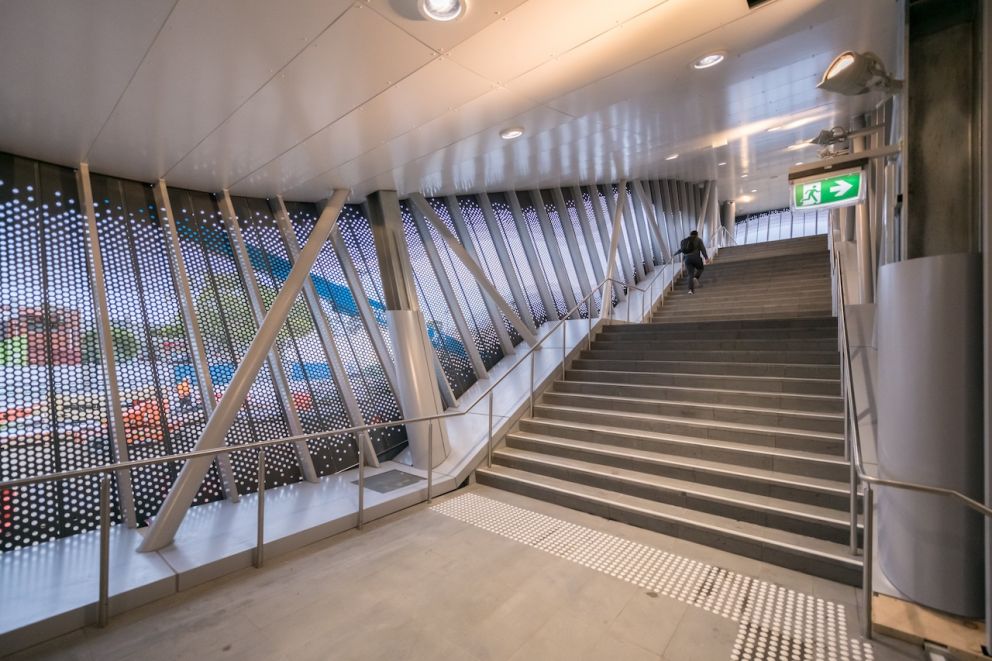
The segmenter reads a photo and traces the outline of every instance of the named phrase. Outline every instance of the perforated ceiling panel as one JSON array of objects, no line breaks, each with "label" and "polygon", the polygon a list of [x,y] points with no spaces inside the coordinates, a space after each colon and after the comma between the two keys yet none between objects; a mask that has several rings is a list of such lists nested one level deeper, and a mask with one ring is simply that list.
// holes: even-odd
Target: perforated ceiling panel
[{"label": "perforated ceiling panel", "polygon": [[[365,421],[370,424],[402,419],[399,407],[368,333],[360,318],[355,296],[347,285],[341,259],[351,260],[356,271],[365,270],[360,254],[356,263],[351,254],[337,255],[329,241],[323,246],[311,271],[311,277],[324,315],[333,333],[339,354]],[[317,220],[317,210],[313,204],[285,203],[299,243],[302,247],[310,235]],[[377,454],[385,455],[403,446],[406,441],[405,427],[390,427],[371,431],[371,437]],[[377,326],[374,332],[387,335],[383,305],[371,297],[367,297],[368,307],[375,316]],[[347,205],[339,218],[339,227],[355,221],[356,215],[361,218],[360,209]]]},{"label": "perforated ceiling panel", "polygon": [[[0,154],[0,355],[0,481],[103,464],[112,462],[104,373],[101,363],[86,352],[97,334],[88,265],[86,228],[78,207],[75,177],[71,170]],[[8,490],[0,493],[0,551],[93,529],[98,523],[98,478],[88,477]]]}]

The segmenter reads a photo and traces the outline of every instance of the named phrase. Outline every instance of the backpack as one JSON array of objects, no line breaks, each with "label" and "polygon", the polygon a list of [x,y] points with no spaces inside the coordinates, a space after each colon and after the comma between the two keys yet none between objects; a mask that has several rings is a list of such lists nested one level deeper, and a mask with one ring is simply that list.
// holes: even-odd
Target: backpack
[{"label": "backpack", "polygon": [[683,254],[688,255],[696,251],[696,247],[692,236],[684,238],[680,245],[680,249]]}]

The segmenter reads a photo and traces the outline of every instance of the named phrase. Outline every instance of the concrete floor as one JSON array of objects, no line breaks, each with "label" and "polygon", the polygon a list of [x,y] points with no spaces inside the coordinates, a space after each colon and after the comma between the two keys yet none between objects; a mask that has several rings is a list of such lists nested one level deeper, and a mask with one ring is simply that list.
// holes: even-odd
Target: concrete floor
[{"label": "concrete floor", "polygon": [[[781,657],[755,649],[744,651],[740,622],[610,575],[605,569],[595,569],[420,505],[369,525],[271,560],[262,570],[247,569],[116,617],[106,629],[87,628],[19,653],[11,659],[74,659],[91,661],[189,659],[287,660],[328,659],[464,659],[468,660],[597,659],[695,661]],[[860,630],[857,590],[852,588],[502,491],[474,485],[434,501],[436,506],[469,493],[556,518],[569,524],[710,565],[842,606],[849,638],[856,639]],[[878,661],[922,658],[919,650],[893,640],[875,640],[868,649],[853,639],[849,648],[832,651],[823,659]]]}]

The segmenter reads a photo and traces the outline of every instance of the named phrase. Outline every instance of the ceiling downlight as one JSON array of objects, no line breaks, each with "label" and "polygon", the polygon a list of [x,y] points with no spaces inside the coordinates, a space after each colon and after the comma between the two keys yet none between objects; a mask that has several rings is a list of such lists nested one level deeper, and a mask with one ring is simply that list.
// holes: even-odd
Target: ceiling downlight
[{"label": "ceiling downlight", "polygon": [[466,0],[418,0],[418,8],[422,16],[427,19],[436,21],[445,22],[455,20],[464,14],[465,10]]},{"label": "ceiling downlight", "polygon": [[692,63],[692,67],[698,70],[711,68],[723,62],[726,57],[726,53],[722,51],[717,51],[701,56]]}]

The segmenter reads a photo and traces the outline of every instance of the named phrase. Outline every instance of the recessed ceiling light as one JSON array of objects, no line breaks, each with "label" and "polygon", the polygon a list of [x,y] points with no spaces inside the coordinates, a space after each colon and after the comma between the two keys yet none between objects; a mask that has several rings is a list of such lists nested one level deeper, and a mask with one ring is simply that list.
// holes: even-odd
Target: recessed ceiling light
[{"label": "recessed ceiling light", "polygon": [[521,127],[510,127],[500,131],[500,135],[502,139],[509,140],[516,139],[524,134],[524,129]]},{"label": "recessed ceiling light", "polygon": [[796,162],[795,165],[798,166],[803,165],[804,162],[800,161],[798,162]]},{"label": "recessed ceiling light", "polygon": [[720,162],[719,161],[718,166],[724,166],[728,163],[724,162]]},{"label": "recessed ceiling light", "polygon": [[739,202],[746,203],[753,201],[753,196],[749,195],[742,195],[737,198],[738,203]]},{"label": "recessed ceiling light", "polygon": [[758,191],[757,189],[753,189],[749,192],[753,193],[757,193]]},{"label": "recessed ceiling light", "polygon": [[786,151],[795,151],[811,147],[817,146],[816,144],[809,142],[800,142],[786,147]]},{"label": "recessed ceiling light", "polygon": [[747,178],[748,176],[748,174],[747,173],[743,173],[741,176],[741,178]]},{"label": "recessed ceiling light", "polygon": [[714,52],[704,55],[693,62],[692,66],[696,69],[706,69],[720,64],[725,58],[725,53],[721,52]]},{"label": "recessed ceiling light", "polygon": [[450,21],[456,19],[464,13],[465,5],[465,0],[419,0],[419,9],[421,14],[428,19],[438,21]]},{"label": "recessed ceiling light", "polygon": [[664,159],[667,161],[676,160],[679,156],[680,155],[676,153],[668,156]]}]

